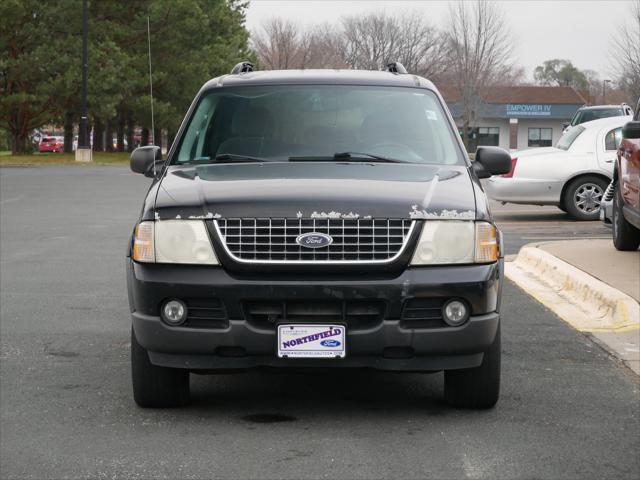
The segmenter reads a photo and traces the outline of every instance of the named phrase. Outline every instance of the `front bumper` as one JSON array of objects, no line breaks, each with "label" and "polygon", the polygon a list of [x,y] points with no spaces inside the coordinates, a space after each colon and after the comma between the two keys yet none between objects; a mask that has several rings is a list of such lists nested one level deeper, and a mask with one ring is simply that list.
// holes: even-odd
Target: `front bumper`
[{"label": "front bumper", "polygon": [[561,194],[563,182],[555,181],[520,178],[516,177],[512,178],[507,178],[495,176],[483,182],[487,193],[491,199],[507,203],[545,205],[559,205],[561,201]]},{"label": "front bumper", "polygon": [[[486,265],[410,268],[391,278],[351,279],[347,276],[316,275],[311,278],[292,279],[267,277],[234,277],[221,268],[180,265],[142,265],[128,259],[127,272],[129,297],[135,334],[139,343],[148,350],[151,362],[156,365],[193,370],[228,370],[261,367],[369,367],[386,370],[425,371],[474,367],[481,364],[483,353],[493,341],[499,324],[499,304],[502,280],[502,261]],[[298,302],[342,302],[374,300],[385,304],[384,313],[379,320],[352,328],[347,321],[347,357],[343,359],[279,359],[276,354],[276,325],[255,324],[248,318],[244,306],[248,300],[293,299]],[[160,305],[168,298],[217,298],[223,303],[226,317],[224,324],[215,328],[172,327],[162,322],[159,316]],[[409,328],[403,318],[404,306],[413,299],[453,298],[465,299],[471,310],[471,318],[461,327],[433,326],[426,328]]]}]

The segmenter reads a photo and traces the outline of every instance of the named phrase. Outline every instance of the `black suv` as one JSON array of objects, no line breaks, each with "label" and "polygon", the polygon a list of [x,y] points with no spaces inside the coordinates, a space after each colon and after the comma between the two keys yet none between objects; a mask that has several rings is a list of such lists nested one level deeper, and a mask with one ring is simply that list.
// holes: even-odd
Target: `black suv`
[{"label": "black suv", "polygon": [[291,368],[373,368],[382,370],[432,372],[445,371],[445,397],[452,406],[490,409],[498,400],[500,375],[500,302],[503,277],[502,238],[494,223],[479,179],[510,171],[511,155],[495,147],[480,147],[471,164],[444,101],[430,81],[406,73],[401,64],[392,63],[387,71],[254,71],[249,63],[241,63],[230,74],[208,81],[197,95],[165,160],[156,146],[137,148],[131,155],[131,170],[154,178],[129,245],[127,264],[128,293],[133,322],[131,348],[134,399],[141,407],[183,406],[189,399],[189,374],[240,371],[262,367]]}]

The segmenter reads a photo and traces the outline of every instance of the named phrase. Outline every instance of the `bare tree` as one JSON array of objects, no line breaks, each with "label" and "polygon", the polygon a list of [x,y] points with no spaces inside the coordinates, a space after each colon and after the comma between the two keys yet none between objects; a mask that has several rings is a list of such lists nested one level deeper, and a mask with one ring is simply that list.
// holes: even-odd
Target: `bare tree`
[{"label": "bare tree", "polygon": [[329,24],[323,24],[312,27],[309,31],[308,36],[309,42],[308,46],[309,56],[308,68],[346,68],[349,66],[344,59],[343,50],[343,39],[340,31],[336,31],[335,27]]},{"label": "bare tree", "polygon": [[439,81],[444,73],[448,70],[449,64],[444,41],[444,35],[430,25],[421,17],[414,12],[398,17],[398,26],[400,30],[400,36],[396,53],[396,58],[406,67],[408,71],[425,77],[435,82]]},{"label": "bare tree", "polygon": [[640,0],[635,0],[632,9],[631,20],[617,30],[617,34],[613,37],[613,50],[612,54],[615,70],[617,74],[619,87],[626,92],[631,102],[636,102],[640,96]]},{"label": "bare tree", "polygon": [[352,68],[374,70],[379,70],[385,67],[391,61],[396,60],[395,56],[400,35],[396,17],[388,16],[383,12],[374,12],[364,15],[345,17],[342,21],[343,53],[346,61]]},{"label": "bare tree", "polygon": [[578,92],[584,96],[587,96],[589,102],[593,101],[600,96],[603,103],[605,98],[602,94],[602,90],[603,80],[601,80],[599,74],[595,71],[590,69],[586,69],[582,71],[586,78],[587,84],[587,88],[582,91]]},{"label": "bare tree", "polygon": [[497,5],[486,0],[478,0],[474,3],[460,2],[451,6],[449,23],[444,31],[451,68],[449,78],[460,91],[462,107],[463,137],[464,143],[468,147],[471,127],[475,124],[482,103],[481,92],[484,87],[512,80],[514,69],[511,36],[503,16]]},{"label": "bare tree", "polygon": [[266,22],[259,32],[254,32],[252,36],[252,45],[258,56],[263,67],[268,69],[307,68],[356,68],[374,70],[382,70],[390,61],[399,61],[404,64],[408,71],[437,80],[447,68],[443,37],[440,33],[417,14],[387,15],[380,11],[359,16],[344,17],[339,28],[332,25],[324,24],[305,29],[290,21],[279,18],[274,18]]},{"label": "bare tree", "polygon": [[353,68],[380,70],[392,61],[399,61],[411,72],[431,78],[436,77],[446,69],[445,58],[440,34],[415,12],[399,15],[389,15],[382,12],[373,12],[364,15],[345,17],[342,22],[342,53],[347,64]]},{"label": "bare tree", "polygon": [[308,35],[301,31],[297,24],[281,18],[272,18],[264,24],[261,32],[254,33],[252,37],[252,47],[256,52],[261,63],[265,69],[275,69],[304,68],[304,65],[309,56],[308,48],[309,40]]},{"label": "bare tree", "polygon": [[253,49],[257,54],[263,68],[268,70],[279,69],[332,68],[346,67],[341,54],[342,44],[339,34],[334,33],[329,25],[319,25],[308,29],[304,29],[294,22],[280,18],[273,18],[265,23],[261,31],[252,34],[251,40]]}]

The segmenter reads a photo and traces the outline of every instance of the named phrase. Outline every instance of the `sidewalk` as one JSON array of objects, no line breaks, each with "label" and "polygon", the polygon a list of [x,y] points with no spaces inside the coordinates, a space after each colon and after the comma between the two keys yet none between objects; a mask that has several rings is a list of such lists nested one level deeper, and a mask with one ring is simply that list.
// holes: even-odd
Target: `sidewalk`
[{"label": "sidewalk", "polygon": [[574,240],[542,243],[537,246],[548,252],[635,299],[640,303],[640,252],[621,252],[616,250],[611,240]]},{"label": "sidewalk", "polygon": [[609,240],[597,240],[589,239],[537,243],[524,246],[515,259],[506,263],[505,272],[507,277],[575,328],[591,337],[640,376],[640,252],[618,252]]}]

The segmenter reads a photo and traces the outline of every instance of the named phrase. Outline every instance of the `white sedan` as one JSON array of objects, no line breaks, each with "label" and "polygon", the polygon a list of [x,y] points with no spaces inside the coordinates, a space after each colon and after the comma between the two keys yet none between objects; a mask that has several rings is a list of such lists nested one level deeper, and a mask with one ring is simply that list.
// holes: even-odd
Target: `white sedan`
[{"label": "white sedan", "polygon": [[506,203],[542,205],[555,205],[578,220],[598,220],[600,205],[603,195],[612,177],[616,153],[620,143],[622,126],[630,120],[629,116],[602,119],[584,123],[570,128],[559,140],[557,146],[518,151],[512,154],[512,167],[510,172],[502,176],[491,177],[485,184],[488,195],[493,199]]}]

